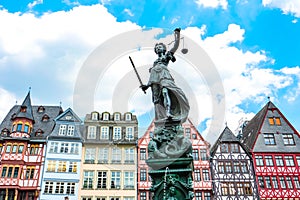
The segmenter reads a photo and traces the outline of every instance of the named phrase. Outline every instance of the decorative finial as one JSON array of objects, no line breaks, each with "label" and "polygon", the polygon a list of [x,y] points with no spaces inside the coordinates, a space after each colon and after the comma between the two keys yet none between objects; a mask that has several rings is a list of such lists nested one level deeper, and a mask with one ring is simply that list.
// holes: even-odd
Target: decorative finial
[{"label": "decorative finial", "polygon": [[266,97],[268,98],[268,101],[270,101],[270,96]]},{"label": "decorative finial", "polygon": [[61,108],[62,105],[62,102],[60,100],[59,104]]},{"label": "decorative finial", "polygon": [[227,122],[226,120],[225,125],[227,128]]},{"label": "decorative finial", "polygon": [[31,85],[29,88],[29,93],[31,90]]},{"label": "decorative finial", "polygon": [[18,101],[16,100],[15,102],[17,106]]}]

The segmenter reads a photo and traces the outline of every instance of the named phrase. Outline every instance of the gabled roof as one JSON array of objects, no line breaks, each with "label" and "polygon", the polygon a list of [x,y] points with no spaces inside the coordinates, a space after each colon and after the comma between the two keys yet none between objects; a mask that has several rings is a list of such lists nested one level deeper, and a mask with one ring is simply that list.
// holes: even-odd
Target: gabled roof
[{"label": "gabled roof", "polygon": [[[266,133],[278,133],[281,131],[292,130],[293,133],[297,133],[298,137],[299,136],[298,132],[296,130],[289,122],[275,105],[270,101],[251,119],[243,129],[242,132],[241,142],[250,150],[252,151],[253,149],[259,134],[262,132],[262,126],[263,128],[263,132]],[[275,110],[278,115],[279,116],[283,119],[284,123],[279,127],[270,126],[267,119],[265,118],[268,118],[268,113],[275,113]]]},{"label": "gabled roof", "polygon": [[218,147],[221,143],[227,143],[225,142],[231,143],[233,142],[240,143],[236,136],[233,133],[227,126],[225,128],[218,138],[213,146],[212,146],[211,150],[211,154],[214,154]]},{"label": "gabled roof", "polygon": [[54,119],[56,122],[59,121],[65,121],[76,122],[81,123],[82,121],[71,108],[69,108],[66,110]]},{"label": "gabled roof", "polygon": [[[42,139],[46,137],[46,136],[50,134],[54,127],[55,123],[54,119],[59,115],[61,114],[62,110],[63,109],[59,106],[44,106],[45,110],[43,113],[37,111],[40,106],[32,106],[31,105],[33,118],[35,119],[35,123],[33,125],[33,129],[31,133],[31,139]],[[11,131],[13,121],[11,116],[15,116],[17,112],[21,109],[21,105],[16,105],[11,108],[11,109],[6,116],[0,125],[0,131],[6,128]],[[35,134],[39,129],[43,131],[45,133],[41,136],[36,137]],[[49,121],[43,121],[43,117],[46,113],[49,117]]]},{"label": "gabled roof", "polygon": [[34,121],[33,113],[32,108],[30,95],[30,91],[29,91],[22,104],[20,107],[20,108],[16,113],[15,118],[26,118]]}]

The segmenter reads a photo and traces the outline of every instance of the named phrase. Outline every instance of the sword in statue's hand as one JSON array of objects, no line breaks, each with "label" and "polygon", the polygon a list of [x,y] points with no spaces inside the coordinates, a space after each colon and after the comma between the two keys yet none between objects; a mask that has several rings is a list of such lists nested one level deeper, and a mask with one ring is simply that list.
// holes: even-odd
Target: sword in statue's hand
[{"label": "sword in statue's hand", "polygon": [[131,57],[129,55],[129,58],[133,67],[139,81],[140,85],[140,86],[146,95],[146,90],[147,90],[149,86],[143,84],[141,79],[139,75],[133,62]]}]

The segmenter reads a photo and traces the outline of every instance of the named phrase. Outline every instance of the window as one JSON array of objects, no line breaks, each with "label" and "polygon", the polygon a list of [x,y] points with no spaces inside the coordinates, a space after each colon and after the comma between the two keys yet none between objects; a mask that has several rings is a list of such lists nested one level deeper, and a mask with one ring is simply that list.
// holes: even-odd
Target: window
[{"label": "window", "polygon": [[275,117],[275,121],[276,125],[281,125],[281,121],[279,117]]},{"label": "window", "polygon": [[64,194],[64,182],[56,182],[55,193],[56,194]]},{"label": "window", "polygon": [[225,170],[224,166],[224,162],[218,162],[218,172],[220,173],[224,173],[225,172],[224,168]]},{"label": "window", "polygon": [[134,189],[134,172],[130,171],[125,171],[124,174],[124,188],[127,189]]},{"label": "window", "polygon": [[200,156],[202,161],[207,161],[208,160],[208,156],[207,151],[206,149],[200,149]]},{"label": "window", "polygon": [[135,198],[133,197],[124,197],[124,200],[135,200]]},{"label": "window", "polygon": [[78,154],[79,152],[79,144],[77,143],[71,143],[70,152],[70,154]]},{"label": "window", "polygon": [[228,173],[232,173],[232,166],[231,162],[225,162],[225,171]]},{"label": "window", "polygon": [[190,138],[191,134],[190,136],[191,132],[191,129],[189,128],[185,128],[185,136],[190,139]]},{"label": "window", "polygon": [[25,125],[24,128],[24,132],[27,133],[29,132],[29,125]]},{"label": "window", "polygon": [[98,159],[98,163],[108,163],[108,148],[102,147],[100,149],[99,147]]},{"label": "window", "polygon": [[67,134],[69,136],[74,136],[74,132],[75,128],[73,125],[68,125],[68,129]]},{"label": "window", "polygon": [[131,119],[131,114],[130,113],[126,113],[125,115],[125,119],[126,121],[130,121]]},{"label": "window", "polygon": [[109,200],[121,200],[121,198],[119,197],[110,197]]},{"label": "window", "polygon": [[60,149],[60,153],[68,153],[69,149],[69,143],[63,143],[65,142],[61,143]]},{"label": "window", "polygon": [[11,178],[12,176],[13,171],[13,167],[9,167],[8,170],[7,174],[7,178]]},{"label": "window", "polygon": [[57,172],[66,172],[67,170],[66,164],[67,165],[66,161],[59,161],[58,163],[58,167]]},{"label": "window", "polygon": [[146,200],[147,198],[146,194],[148,193],[144,192],[141,192],[140,195],[140,200]]},{"label": "window", "polygon": [[102,126],[101,128],[101,132],[100,139],[107,140],[109,139],[109,127],[105,126]]},{"label": "window", "polygon": [[116,147],[115,147],[113,148],[112,149],[112,163],[120,163],[121,161],[121,149]]},{"label": "window", "polygon": [[192,150],[193,158],[194,160],[198,161],[199,159],[199,154],[198,149],[194,149]]},{"label": "window", "polygon": [[242,173],[248,173],[249,172],[247,164],[247,162],[243,161],[241,161],[240,165],[241,163],[241,169]]},{"label": "window", "polygon": [[265,156],[266,167],[267,166],[273,166],[274,165],[273,162],[272,156]]},{"label": "window", "polygon": [[27,179],[33,179],[34,177],[35,167],[28,167],[26,168],[25,177]]},{"label": "window", "polygon": [[134,157],[135,157],[134,153],[134,149],[132,148],[126,148],[125,151],[125,163],[134,163]]},{"label": "window", "polygon": [[274,189],[278,189],[278,182],[276,177],[274,175],[272,178],[271,176],[272,184]]},{"label": "window", "polygon": [[272,187],[271,184],[270,178],[271,177],[267,176],[265,178],[265,184],[266,188],[271,188]]},{"label": "window", "polygon": [[96,139],[96,126],[88,126],[88,130],[87,139]]},{"label": "window", "polygon": [[270,133],[265,133],[264,136],[264,141],[266,145],[276,145],[275,140],[274,134]]},{"label": "window", "polygon": [[228,192],[229,189],[229,187],[228,183],[221,183],[221,191],[223,196],[227,196],[229,194],[229,190]]},{"label": "window", "polygon": [[146,169],[141,169],[140,172],[140,181],[146,181],[147,179],[147,174]]},{"label": "window", "polygon": [[204,192],[204,200],[210,200],[211,199],[211,195],[210,192]]},{"label": "window", "polygon": [[120,114],[119,113],[115,113],[114,118],[115,121],[119,121],[120,119]]},{"label": "window", "polygon": [[[140,160],[146,160],[146,149],[145,148],[141,148],[140,151]],[[299,158],[300,158],[300,157],[299,156]],[[299,164],[299,166],[300,166],[300,165]]]},{"label": "window", "polygon": [[111,188],[113,188],[120,189],[120,188],[121,172],[117,171],[112,171],[111,174]]},{"label": "window", "polygon": [[201,180],[201,176],[200,169],[195,169],[194,172],[194,178],[196,182],[202,181]]},{"label": "window", "polygon": [[83,181],[83,189],[91,189],[93,188],[93,184],[94,172],[92,171],[84,171],[83,176],[84,174]]},{"label": "window", "polygon": [[106,200],[106,197],[96,197],[96,200]]},{"label": "window", "polygon": [[195,200],[202,200],[202,192],[198,191],[195,191]]},{"label": "window", "polygon": [[44,193],[48,194],[52,194],[53,192],[53,182],[45,181],[47,182],[45,182]]},{"label": "window", "polygon": [[121,131],[121,127],[114,127],[113,130],[113,139],[116,140],[120,140],[122,138]]},{"label": "window", "polygon": [[12,148],[12,153],[16,153],[17,151],[18,145],[14,144]]},{"label": "window", "polygon": [[66,194],[75,194],[75,183],[67,183]]},{"label": "window", "polygon": [[94,163],[95,158],[96,154],[96,148],[86,148],[85,153],[85,163]]},{"label": "window", "polygon": [[58,142],[50,142],[49,154],[50,153],[58,153]]},{"label": "window", "polygon": [[75,173],[77,172],[77,162],[69,162],[69,167],[68,172]]},{"label": "window", "polygon": [[281,125],[281,121],[279,117],[272,117],[268,118],[270,126],[271,125],[276,125],[274,124],[278,125]]},{"label": "window", "polygon": [[65,135],[66,133],[66,127],[68,126],[64,125],[60,125],[59,131],[59,135]]},{"label": "window", "polygon": [[98,189],[103,189],[107,188],[107,172],[105,171],[98,171],[97,186]]},{"label": "window", "polygon": [[21,132],[22,128],[22,124],[17,124],[17,131],[20,132]]},{"label": "window", "polygon": [[236,161],[234,161],[233,164],[233,168],[235,173],[240,173],[241,169],[240,171],[240,163]]},{"label": "window", "polygon": [[284,178],[285,177],[279,177],[279,181],[282,189],[285,189],[286,188],[286,184]]},{"label": "window", "polygon": [[264,181],[262,176],[258,176],[257,178],[258,178],[259,187],[261,188],[265,188],[265,186]]},{"label": "window", "polygon": [[47,170],[49,172],[55,172],[56,168],[56,161],[52,160],[50,160],[48,161]]},{"label": "window", "polygon": [[126,127],[126,138],[124,139],[129,140],[133,140],[134,138],[134,128],[132,127]]},{"label": "window", "polygon": [[234,153],[239,153],[240,152],[239,149],[239,145],[235,143],[231,143],[233,144],[230,144],[231,148],[231,152]]},{"label": "window", "polygon": [[107,113],[103,113],[103,120],[107,120],[105,121],[109,120],[109,114]]},{"label": "window", "polygon": [[244,195],[244,192],[243,183],[236,183],[237,190],[237,194],[240,195]]},{"label": "window", "polygon": [[244,183],[244,187],[245,193],[244,191],[245,195],[252,195],[253,191],[252,193],[252,188],[250,183]]},{"label": "window", "polygon": [[1,177],[6,177],[7,169],[7,167],[5,166],[1,168],[3,169],[2,170]]},{"label": "window", "polygon": [[82,197],[81,200],[92,200],[92,197]]},{"label": "window", "polygon": [[256,164],[256,166],[264,166],[263,160],[263,156],[255,156]]},{"label": "window", "polygon": [[294,178],[293,176],[295,187],[295,188],[299,189],[300,188],[300,184],[299,179],[296,175]]},{"label": "window", "polygon": [[93,112],[92,115],[92,120],[98,120],[98,113],[97,112]]},{"label": "window", "polygon": [[278,167],[283,166],[284,166],[284,164],[282,156],[275,156],[275,157],[276,166],[280,166]]},{"label": "window", "polygon": [[295,166],[295,165],[294,161],[293,156],[284,156],[285,160],[286,166]]},{"label": "window", "polygon": [[282,134],[284,145],[295,145],[295,140],[294,142],[293,134]]},{"label": "window", "polygon": [[300,166],[300,156],[296,156],[296,160],[298,165],[299,168]]},{"label": "window", "polygon": [[39,150],[39,145],[32,145],[34,144],[30,145],[30,155],[37,155]]},{"label": "window", "polygon": [[290,176],[286,176],[286,180],[287,188],[292,189],[293,187],[292,180]]},{"label": "window", "polygon": [[207,169],[203,169],[202,172],[203,177],[203,181],[209,181],[210,179],[209,174],[209,170]]},{"label": "window", "polygon": [[197,135],[193,133],[192,135],[192,139],[197,139]]},{"label": "window", "polygon": [[268,118],[269,122],[270,125],[274,125],[275,123],[274,118],[272,117],[270,117]]},{"label": "window", "polygon": [[9,153],[11,152],[11,144],[7,144],[6,147],[6,151],[4,152]]},{"label": "window", "polygon": [[221,152],[224,153],[228,153],[229,151],[228,144],[226,143],[222,143],[220,147],[221,148]]},{"label": "window", "polygon": [[19,167],[15,167],[14,170],[13,178],[18,178],[19,176]]},{"label": "window", "polygon": [[[20,145],[18,149],[18,153],[23,153],[24,145]],[[1,153],[1,149],[0,151]]]}]

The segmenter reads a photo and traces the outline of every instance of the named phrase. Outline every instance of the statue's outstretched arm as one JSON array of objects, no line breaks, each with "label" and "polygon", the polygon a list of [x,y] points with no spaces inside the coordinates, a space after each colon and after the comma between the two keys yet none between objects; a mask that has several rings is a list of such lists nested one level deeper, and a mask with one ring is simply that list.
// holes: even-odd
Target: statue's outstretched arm
[{"label": "statue's outstretched arm", "polygon": [[178,48],[179,47],[180,39],[180,30],[181,30],[180,28],[176,28],[174,31],[174,35],[175,39],[174,42],[174,46],[170,49],[170,53],[171,52],[174,54]]}]

